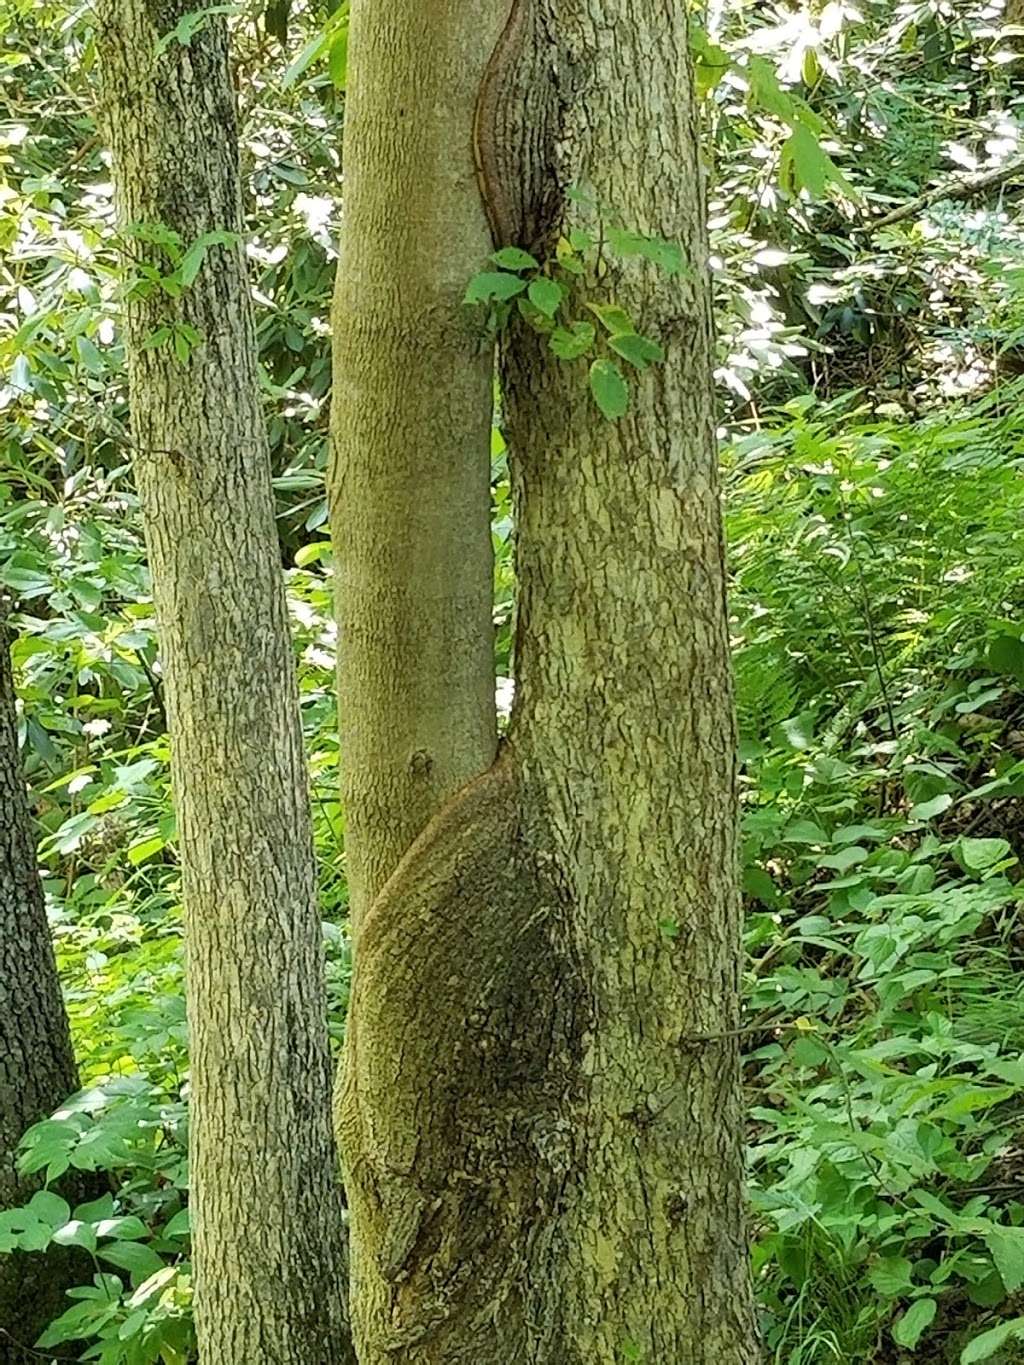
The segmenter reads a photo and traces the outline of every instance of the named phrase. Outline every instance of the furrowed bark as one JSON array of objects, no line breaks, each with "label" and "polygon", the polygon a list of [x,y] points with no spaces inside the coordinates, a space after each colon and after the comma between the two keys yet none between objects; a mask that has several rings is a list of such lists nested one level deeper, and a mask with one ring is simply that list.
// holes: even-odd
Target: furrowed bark
[{"label": "furrowed bark", "polygon": [[[556,867],[571,908],[565,935],[574,945],[589,1017],[581,1064],[589,1086],[580,1118],[577,1172],[559,1217],[565,1250],[549,1292],[568,1329],[567,1362],[612,1361],[633,1350],[643,1360],[716,1365],[758,1359],[742,1202],[742,1111],[737,1029],[741,946],[736,833],[735,750],[714,416],[713,341],[699,139],[683,7],[668,13],[631,0],[608,0],[597,10],[582,0],[536,0],[530,101],[506,112],[506,146],[520,182],[554,181],[564,194],[557,228],[582,227],[600,239],[607,223],[681,244],[686,265],[682,278],[671,278],[642,258],[614,259],[602,277],[581,280],[579,298],[619,306],[666,350],[666,361],[630,378],[631,409],[618,423],[604,419],[586,392],[585,368],[558,361],[539,339],[518,334],[505,349],[504,381],[517,526],[517,695],[511,737],[521,760],[524,797],[535,812],[536,854]],[[554,126],[538,170],[530,129]]]},{"label": "furrowed bark", "polygon": [[[199,1343],[203,1359],[217,1365],[302,1364],[350,1360],[343,1323],[343,1225],[330,1125],[330,1088],[322,950],[302,739],[273,508],[267,441],[259,404],[253,312],[239,236],[210,245],[194,281],[173,297],[160,286],[128,287],[124,321],[129,370],[135,472],[143,508],[168,697],[186,919],[191,1066],[192,1197]],[[207,232],[240,234],[242,224],[235,115],[224,18],[197,0],[105,0],[100,9],[105,102],[127,274],[172,271],[152,229],[171,229],[186,250]],[[186,43],[159,40],[196,8],[211,10]],[[184,323],[200,337],[183,360],[172,342]]]},{"label": "furrowed bark", "polygon": [[[6,626],[6,604],[0,596],[0,999],[0,1210],[26,1203],[42,1183],[39,1177],[25,1178],[17,1172],[16,1155],[18,1141],[28,1127],[51,1114],[79,1085],[37,866],[34,832],[19,755],[14,689]],[[64,1290],[81,1268],[74,1255],[57,1248],[44,1258],[27,1254],[0,1256],[0,1359],[19,1365],[37,1355],[30,1349],[43,1326],[65,1308]]]}]

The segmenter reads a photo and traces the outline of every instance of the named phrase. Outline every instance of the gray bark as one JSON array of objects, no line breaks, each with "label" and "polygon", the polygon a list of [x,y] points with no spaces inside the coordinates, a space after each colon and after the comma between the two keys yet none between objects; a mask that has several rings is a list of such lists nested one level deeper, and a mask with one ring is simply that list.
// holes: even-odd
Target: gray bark
[{"label": "gray bark", "polygon": [[[201,1354],[210,1365],[305,1365],[349,1359],[342,1319],[343,1279],[342,1212],[329,1119],[330,1086],[322,949],[301,728],[274,516],[267,441],[259,399],[254,321],[242,245],[212,245],[194,282],[175,299],[159,289],[129,292],[124,321],[129,370],[135,473],[143,509],[166,682],[185,902],[191,1073],[191,1160],[198,1331]],[[211,13],[186,45],[173,39],[159,55],[156,44],[185,13],[212,8],[195,0],[104,0],[100,6],[104,99],[122,233],[139,223],[171,228],[187,247],[207,232],[242,232],[235,110],[224,17]],[[128,234],[124,268],[130,277],[138,260],[168,273],[168,262],[158,249]],[[184,362],[169,343],[153,344],[161,327],[192,327],[201,339]]]}]

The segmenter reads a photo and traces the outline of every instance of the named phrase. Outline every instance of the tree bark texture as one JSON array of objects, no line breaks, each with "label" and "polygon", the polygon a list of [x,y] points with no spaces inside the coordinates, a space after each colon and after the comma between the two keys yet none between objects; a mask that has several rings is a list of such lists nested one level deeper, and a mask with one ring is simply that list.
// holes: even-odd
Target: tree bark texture
[{"label": "tree bark texture", "polygon": [[492,404],[491,347],[462,304],[467,281],[488,250],[487,227],[475,179],[469,132],[479,79],[503,18],[503,0],[492,0],[471,10],[434,0],[385,0],[353,5],[346,109],[344,221],[334,311],[332,526],[340,639],[339,680],[347,870],[355,925],[408,847],[442,802],[491,763],[495,753],[489,445]]},{"label": "tree bark texture", "polygon": [[[185,907],[191,1068],[191,1158],[198,1331],[202,1359],[212,1365],[305,1365],[349,1360],[342,1322],[343,1276],[342,1209],[329,1121],[330,1086],[322,948],[301,730],[274,515],[267,439],[259,403],[254,320],[240,237],[210,247],[194,281],[178,292],[130,284],[150,271],[172,272],[151,229],[172,229],[187,249],[207,232],[240,233],[242,224],[235,111],[224,17],[198,0],[106,0],[100,7],[104,94],[128,284],[124,323],[129,370],[135,474],[143,508],[168,698]],[[184,361],[160,330],[184,324],[200,337]],[[208,9],[187,42],[166,38],[185,14]]]},{"label": "tree bark texture", "polygon": [[[695,110],[684,13],[629,0],[536,0],[490,17],[355,0],[345,161],[348,185],[342,271],[391,281],[365,294],[357,324],[339,307],[335,537],[347,565],[339,582],[346,817],[359,830],[356,968],[338,1120],[352,1216],[354,1327],[362,1365],[613,1365],[745,1365],[758,1359],[742,1204],[742,1124],[737,1036],[740,939],[732,708],[713,412],[711,311]],[[394,251],[378,226],[391,213],[396,234],[417,187],[470,183],[470,126],[482,75],[489,107],[482,151],[506,240],[549,259],[560,232],[609,224],[681,243],[688,273],[671,280],[642,258],[608,261],[579,282],[580,301],[623,306],[667,356],[634,382],[631,412],[616,424],[601,417],[587,393],[586,367],[556,360],[537,336],[515,322],[501,348],[503,397],[517,516],[516,699],[508,741],[491,767],[460,719],[479,693],[437,655],[460,656],[468,616],[432,614],[427,668],[418,630],[409,640],[348,625],[356,608],[368,616],[381,560],[406,601],[422,590],[425,554],[460,571],[429,579],[453,603],[472,590],[455,495],[439,505],[426,550],[407,453],[392,474],[393,432],[406,444],[428,403],[461,438],[441,471],[463,494],[487,462],[464,402],[473,353],[468,341],[459,374],[395,366],[394,334],[407,335],[404,301],[441,279],[454,300],[486,256],[471,195],[443,198],[446,214],[461,214],[441,259]],[[377,745],[387,771],[423,750],[452,783],[380,782]],[[430,746],[399,730],[403,687],[416,689],[418,713],[442,715]],[[464,73],[465,84],[445,82],[450,120],[443,138],[432,70]],[[429,502],[435,476],[433,429],[418,447]],[[480,57],[482,29],[503,54],[500,71]],[[414,159],[404,158],[409,126],[425,138]],[[388,88],[372,121],[366,113],[377,80]],[[347,371],[358,343],[358,383]],[[360,288],[342,278],[339,300]]]},{"label": "tree bark texture", "polygon": [[[51,1114],[79,1086],[67,1017],[63,1003],[37,865],[33,824],[20,763],[12,670],[6,628],[6,605],[0,598],[0,1208],[7,1209],[28,1201],[42,1181],[20,1176],[16,1166],[17,1143],[28,1127]],[[71,1257],[59,1250],[44,1259],[23,1254],[0,1256],[0,1359],[14,1363],[33,1358],[30,1347],[48,1320],[62,1311],[64,1290],[78,1268]]]}]

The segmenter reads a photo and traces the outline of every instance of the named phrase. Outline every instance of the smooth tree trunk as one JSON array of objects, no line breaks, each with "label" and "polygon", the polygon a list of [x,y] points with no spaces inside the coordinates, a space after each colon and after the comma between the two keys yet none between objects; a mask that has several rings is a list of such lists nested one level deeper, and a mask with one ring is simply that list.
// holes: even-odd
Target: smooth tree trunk
[{"label": "smooth tree trunk", "polygon": [[[354,0],[345,153],[347,198],[338,293],[333,527],[339,566],[340,684],[347,820],[360,832],[348,855],[357,892],[354,983],[338,1123],[351,1207],[353,1325],[363,1365],[538,1364],[745,1365],[758,1359],[742,1200],[742,1123],[737,1029],[740,945],[733,723],[713,413],[712,344],[703,196],[684,10],[637,5],[634,0],[544,0],[464,14],[438,4]],[[486,338],[471,331],[457,301],[491,245],[472,189],[479,162],[498,239],[549,259],[559,234],[580,226],[600,238],[608,223],[682,245],[687,273],[671,280],[641,256],[591,269],[577,287],[581,299],[625,308],[667,356],[634,382],[631,412],[613,424],[588,397],[586,365],[556,361],[538,336],[514,322],[502,346],[502,389],[517,515],[516,701],[509,736],[495,761],[465,716],[477,717],[490,624],[464,606],[485,570],[466,552],[467,506],[487,466]],[[397,349],[429,337],[423,365]],[[391,575],[372,610],[381,563]]]},{"label": "smooth tree trunk", "polygon": [[[40,1177],[21,1177],[16,1162],[18,1141],[29,1126],[49,1116],[79,1086],[69,1028],[60,988],[38,870],[33,823],[20,762],[12,669],[6,627],[6,604],[0,596],[0,1209],[9,1209],[28,1201],[41,1184]],[[32,1344],[47,1322],[62,1311],[64,1289],[77,1269],[69,1255],[57,1249],[44,1259],[24,1254],[0,1256],[0,1359],[13,1363],[33,1358]]]},{"label": "smooth tree trunk", "polygon": [[[243,249],[236,120],[225,21],[219,7],[191,0],[104,0],[100,10],[104,94],[126,275],[125,340],[129,368],[134,470],[142,503],[167,690],[185,911],[191,1074],[191,1187],[200,1353],[208,1365],[305,1365],[348,1360],[342,1321],[343,1280],[342,1209],[330,1123],[330,1085],[322,947],[301,729],[274,514],[267,440],[259,400],[254,322]],[[198,270],[184,269],[184,288],[140,284],[150,273],[172,274],[173,263],[158,241],[169,228],[184,254],[211,233],[233,235],[210,242]],[[189,41],[167,38],[188,13]]]}]

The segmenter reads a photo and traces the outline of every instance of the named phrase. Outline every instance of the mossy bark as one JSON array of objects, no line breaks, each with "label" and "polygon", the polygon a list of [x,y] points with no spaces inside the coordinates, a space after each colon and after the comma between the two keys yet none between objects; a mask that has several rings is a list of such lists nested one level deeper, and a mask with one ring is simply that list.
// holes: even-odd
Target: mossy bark
[{"label": "mossy bark", "polygon": [[[150,229],[171,229],[186,249],[208,232],[232,235],[209,249],[194,281],[172,295],[159,285],[128,288],[124,322],[130,385],[134,467],[143,510],[167,691],[185,904],[191,1075],[191,1160],[198,1333],[202,1359],[221,1365],[336,1363],[350,1358],[343,1323],[342,1211],[329,1118],[330,1085],[322,949],[301,728],[274,515],[267,441],[259,400],[254,322],[243,249],[236,123],[225,23],[216,7],[190,0],[103,0],[99,8],[104,94],[127,278],[173,269]],[[211,9],[186,43],[163,40],[184,14]],[[175,353],[173,334],[198,337],[185,358]]]},{"label": "mossy bark", "polygon": [[[478,704],[480,678],[443,665],[490,635],[465,612],[423,612],[404,642],[390,597],[465,600],[482,568],[459,552],[464,491],[487,467],[482,386],[465,387],[482,363],[454,308],[488,250],[471,195],[470,123],[487,50],[507,17],[355,0],[351,74],[357,106],[346,129],[349,188],[339,299],[369,276],[388,283],[364,294],[358,331],[339,307],[335,540],[345,566],[339,582],[347,817],[358,829],[355,976],[338,1120],[352,1212],[354,1324],[362,1365],[603,1365],[629,1358],[662,1365],[745,1365],[758,1359],[741,1194],[742,1132],[737,1038],[739,943],[733,724],[713,412],[712,347],[704,209],[684,13],[622,0],[530,0],[518,61],[487,79],[496,92],[486,166],[501,175],[509,240],[548,258],[560,231],[608,223],[681,243],[687,273],[670,280],[641,258],[607,264],[578,282],[579,303],[617,304],[666,349],[666,361],[634,380],[631,412],[617,424],[601,418],[586,390],[586,367],[557,362],[537,335],[514,323],[502,349],[502,384],[517,520],[516,700],[508,741],[491,767],[485,743],[470,744],[460,717]],[[444,281],[444,305],[445,363],[396,371],[393,334],[410,335],[403,302]],[[421,521],[408,453],[393,477],[386,433],[417,436],[429,500],[437,425],[450,433],[440,474],[460,490]],[[442,260],[415,252],[438,184],[463,186],[443,211],[461,215]],[[378,744],[386,770],[425,752],[445,783],[379,787]],[[401,709],[407,686],[432,718],[428,745]],[[432,70],[461,73],[440,124]],[[395,144],[421,126],[432,130],[409,159]],[[368,630],[379,563],[392,575]],[[404,251],[389,249],[404,220],[407,201],[415,204]],[[426,580],[417,571],[425,554],[446,567]],[[425,437],[415,427],[428,403],[435,420]],[[358,344],[358,383],[346,369]]]},{"label": "mossy bark", "polygon": [[[62,999],[37,864],[32,819],[19,757],[14,688],[6,624],[6,603],[0,597],[0,1210],[26,1203],[42,1180],[20,1176],[16,1163],[17,1142],[28,1127],[46,1117],[79,1086],[67,1017]],[[58,1249],[44,1257],[27,1254],[0,1256],[0,1359],[14,1365],[38,1357],[31,1348],[42,1327],[65,1308],[64,1291],[82,1267],[72,1255]]]}]

